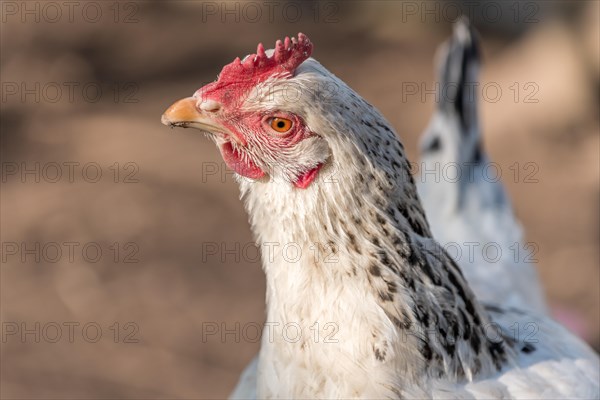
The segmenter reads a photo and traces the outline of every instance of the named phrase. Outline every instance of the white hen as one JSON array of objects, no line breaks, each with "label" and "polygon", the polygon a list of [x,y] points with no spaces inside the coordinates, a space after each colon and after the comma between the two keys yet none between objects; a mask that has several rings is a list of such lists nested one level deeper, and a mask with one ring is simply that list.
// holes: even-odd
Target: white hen
[{"label": "white hen", "polygon": [[438,102],[436,110],[423,136],[421,146],[422,162],[418,190],[434,236],[448,251],[462,269],[469,284],[480,300],[510,307],[524,308],[545,313],[546,308],[534,262],[536,245],[523,243],[522,229],[515,217],[509,199],[497,175],[499,166],[491,163],[483,148],[477,110],[478,90],[482,89],[477,84],[480,55],[476,34],[465,18],[455,24],[453,37],[438,50]]},{"label": "white hen", "polygon": [[384,116],[310,56],[313,46],[306,36],[299,34],[297,39],[277,41],[275,51],[266,53],[260,44],[256,53],[224,67],[217,81],[169,107],[161,119],[166,125],[197,128],[213,136],[226,162],[236,171],[254,234],[261,249],[266,281],[267,326],[263,332],[259,356],[245,373],[235,396],[265,398],[467,398],[598,397],[599,362],[595,353],[556,323],[503,307],[484,307],[472,292],[455,262],[433,239],[411,177],[403,147]]}]

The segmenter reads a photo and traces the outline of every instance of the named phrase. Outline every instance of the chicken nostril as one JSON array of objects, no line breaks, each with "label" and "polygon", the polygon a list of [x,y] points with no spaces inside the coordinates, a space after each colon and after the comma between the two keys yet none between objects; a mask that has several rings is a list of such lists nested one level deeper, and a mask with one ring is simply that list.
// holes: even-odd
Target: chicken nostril
[{"label": "chicken nostril", "polygon": [[204,111],[210,112],[214,112],[218,111],[221,107],[220,103],[217,102],[213,100],[204,100],[198,104],[198,108]]}]

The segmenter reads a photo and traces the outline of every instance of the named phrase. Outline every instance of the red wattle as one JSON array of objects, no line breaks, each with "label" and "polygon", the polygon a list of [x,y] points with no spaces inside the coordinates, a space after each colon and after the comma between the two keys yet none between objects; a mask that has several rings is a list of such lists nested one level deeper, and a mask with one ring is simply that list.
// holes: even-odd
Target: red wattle
[{"label": "red wattle", "polygon": [[305,189],[316,179],[317,175],[323,164],[319,164],[314,168],[297,177],[296,181],[294,182],[294,186],[297,188],[301,189]]},{"label": "red wattle", "polygon": [[251,159],[243,160],[239,153],[234,150],[230,142],[226,142],[220,146],[221,155],[228,166],[230,168],[240,175],[252,179],[258,179],[264,176],[265,174]]}]

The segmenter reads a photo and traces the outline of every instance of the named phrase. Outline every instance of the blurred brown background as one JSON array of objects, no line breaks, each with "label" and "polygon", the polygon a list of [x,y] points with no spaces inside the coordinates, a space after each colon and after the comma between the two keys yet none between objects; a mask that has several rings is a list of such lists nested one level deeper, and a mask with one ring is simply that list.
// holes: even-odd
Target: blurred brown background
[{"label": "blurred brown background", "polygon": [[[272,2],[79,2],[69,7],[60,2],[2,2],[2,7],[0,71],[2,84],[1,285],[0,307],[2,326],[0,395],[4,399],[222,398],[228,394],[245,365],[258,350],[255,323],[263,323],[264,279],[236,186],[213,145],[193,130],[170,130],[160,124],[160,115],[168,105],[214,79],[223,65],[254,50],[259,41],[271,48],[277,38],[303,31],[315,42],[314,57],[380,109],[395,127],[415,162],[419,136],[433,110],[435,97],[424,92],[434,88],[433,58],[436,47],[448,37],[459,7],[469,14],[481,34],[484,57],[481,82],[502,88],[499,96],[491,90],[480,103],[485,144],[493,160],[501,164],[505,183],[530,241],[539,245],[538,266],[554,314],[599,349],[599,79],[599,2],[483,2],[466,6],[461,2]],[[535,163],[537,183],[525,180],[527,162]],[[406,82],[419,84],[419,94],[406,95]],[[207,335],[215,327],[236,333]],[[521,174],[514,179],[515,162]]]}]

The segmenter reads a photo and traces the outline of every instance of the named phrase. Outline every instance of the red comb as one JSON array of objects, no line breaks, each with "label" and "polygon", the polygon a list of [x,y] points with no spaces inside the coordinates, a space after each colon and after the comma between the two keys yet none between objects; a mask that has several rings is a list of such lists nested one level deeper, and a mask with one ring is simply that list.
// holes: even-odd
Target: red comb
[{"label": "red comb", "polygon": [[283,77],[292,75],[297,67],[311,55],[313,47],[312,43],[306,35],[299,33],[297,39],[286,37],[283,42],[281,40],[277,40],[273,54],[270,57],[266,55],[264,47],[261,42],[257,47],[257,54],[251,54],[245,57],[243,63],[239,57],[229,64],[224,66],[216,82],[207,85],[200,90],[204,96],[206,96],[232,85],[236,86],[235,91],[240,94],[253,86],[273,76]]}]

